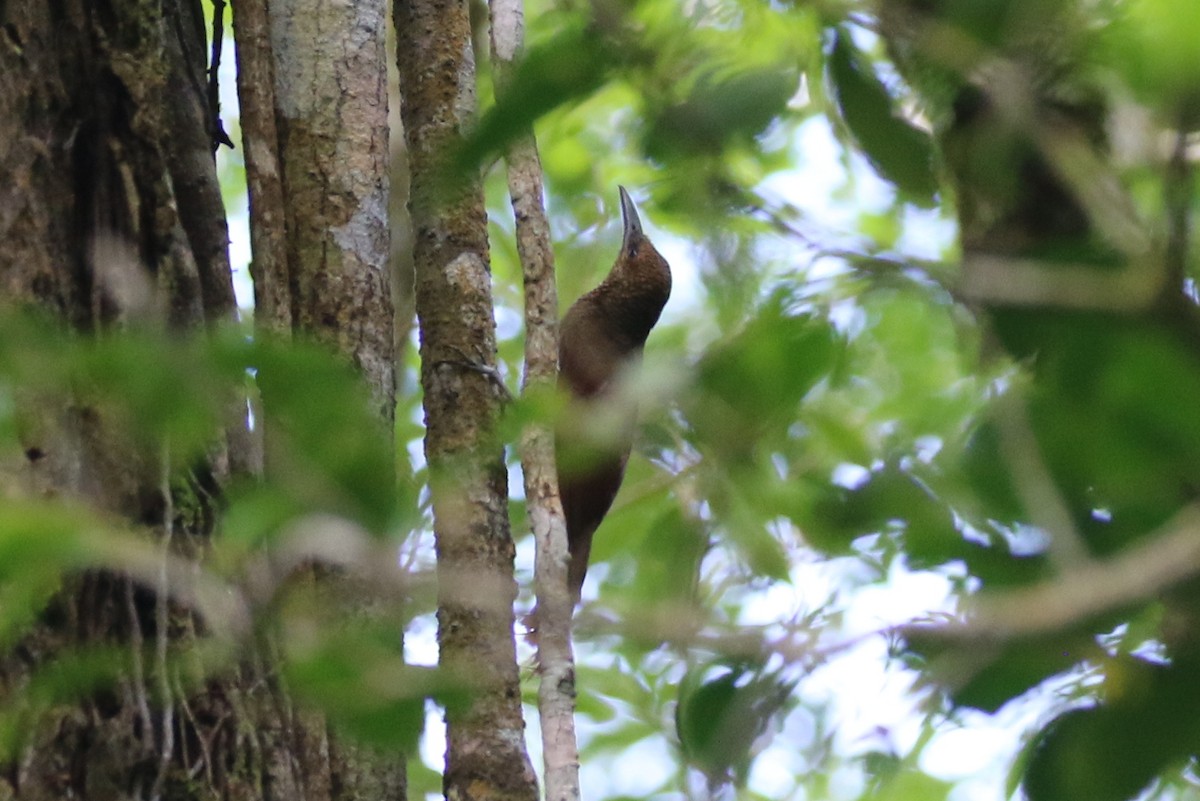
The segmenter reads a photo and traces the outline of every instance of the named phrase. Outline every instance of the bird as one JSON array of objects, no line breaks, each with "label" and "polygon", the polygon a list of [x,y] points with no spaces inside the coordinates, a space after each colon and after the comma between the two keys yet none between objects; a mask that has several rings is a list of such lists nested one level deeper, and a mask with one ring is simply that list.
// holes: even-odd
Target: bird
[{"label": "bird", "polygon": [[[568,411],[563,420],[578,420],[590,410],[614,400],[620,378],[639,362],[647,339],[670,296],[672,280],[670,266],[646,236],[635,205],[625,187],[618,186],[624,231],[620,250],[610,272],[600,284],[574,302],[561,320],[558,387],[568,397]],[[568,581],[573,604],[578,604],[586,575],[593,536],[612,505],[621,484],[632,447],[636,410],[628,405],[620,409],[617,425],[603,443],[580,444],[576,426],[560,426],[555,436],[559,484],[569,548]]]}]

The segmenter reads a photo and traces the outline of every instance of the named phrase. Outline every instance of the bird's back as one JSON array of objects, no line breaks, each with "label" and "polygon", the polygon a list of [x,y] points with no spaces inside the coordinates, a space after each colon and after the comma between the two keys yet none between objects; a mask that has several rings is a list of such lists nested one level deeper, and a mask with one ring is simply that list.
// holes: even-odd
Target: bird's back
[{"label": "bird's back", "polygon": [[[671,292],[670,267],[645,236],[629,194],[620,189],[624,226],[622,249],[610,273],[600,285],[574,303],[560,324],[559,385],[572,403],[556,435],[559,481],[570,550],[569,582],[573,598],[578,601],[588,565],[592,537],[617,495],[631,450],[637,411],[630,405],[613,409],[611,404],[624,402],[614,390],[622,375],[639,358],[650,329],[654,326]],[[598,423],[609,428],[599,442],[581,434],[581,430]]]}]

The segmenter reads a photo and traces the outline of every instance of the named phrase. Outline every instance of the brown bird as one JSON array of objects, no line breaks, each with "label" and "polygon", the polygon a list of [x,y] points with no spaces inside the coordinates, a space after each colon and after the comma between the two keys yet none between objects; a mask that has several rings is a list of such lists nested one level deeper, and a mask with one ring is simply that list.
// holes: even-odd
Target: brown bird
[{"label": "brown bird", "polygon": [[[619,254],[608,276],[595,288],[578,299],[565,314],[560,326],[559,387],[568,393],[574,410],[566,418],[579,420],[591,404],[611,403],[619,376],[640,359],[647,338],[671,293],[670,267],[646,237],[635,206],[624,186],[619,188],[623,222],[623,240]],[[624,409],[625,418],[603,444],[582,447],[571,431],[561,427],[556,438],[559,480],[570,554],[568,577],[573,601],[578,602],[587,569],[593,535],[612,505],[621,484],[632,445],[635,409]]]}]

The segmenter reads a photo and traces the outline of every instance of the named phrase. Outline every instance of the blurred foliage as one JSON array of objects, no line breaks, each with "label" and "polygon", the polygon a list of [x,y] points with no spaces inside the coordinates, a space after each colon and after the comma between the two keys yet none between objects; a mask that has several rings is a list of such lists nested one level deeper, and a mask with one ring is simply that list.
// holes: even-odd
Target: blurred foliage
[{"label": "blurred foliage", "polygon": [[[459,703],[465,688],[443,681],[434,671],[404,665],[399,633],[407,621],[406,597],[421,596],[418,573],[400,590],[397,569],[399,550],[421,517],[411,471],[393,468],[388,439],[370,409],[367,393],[352,370],[315,345],[255,341],[235,328],[209,337],[182,338],[151,330],[115,331],[93,340],[36,317],[8,310],[0,314],[0,431],[6,456],[0,505],[0,645],[6,652],[55,657],[27,676],[10,663],[0,700],[0,761],[9,762],[26,746],[39,714],[78,698],[105,693],[136,664],[193,676],[196,664],[215,674],[238,669],[239,661],[262,636],[279,635],[286,644],[288,682],[300,701],[323,708],[333,723],[377,747],[413,747],[423,727],[425,699]],[[66,458],[52,429],[73,419],[100,421],[96,425],[134,437],[122,454],[134,472],[155,463],[169,476],[172,550],[164,550],[162,519],[131,521],[86,506],[87,497],[33,494],[39,470]],[[167,577],[171,599],[192,614],[204,636],[172,645],[163,665],[149,643],[145,655],[103,640],[78,651],[63,650],[60,589],[72,587],[98,569],[152,591]],[[214,486],[196,477],[209,472],[233,391],[256,390],[252,426],[269,432],[268,479],[240,476],[217,498],[196,496]],[[381,582],[391,587],[371,614],[365,616],[348,581]],[[345,577],[314,598],[313,567]],[[214,504],[220,518],[214,521],[198,508]],[[199,568],[183,557],[203,552]]]},{"label": "blurred foliage", "polygon": [[755,746],[784,707],[796,683],[762,671],[761,666],[735,664],[699,666],[688,674],[681,683],[676,711],[676,731],[683,754],[689,763],[704,773],[713,792],[730,780],[739,788],[745,788]]},{"label": "blurred foliage", "polygon": [[829,64],[830,77],[837,99],[841,116],[865,154],[880,173],[891,181],[915,202],[921,205],[932,205],[937,184],[933,173],[933,145],[929,136],[896,114],[891,97],[876,75],[870,63],[857,53],[846,32],[840,30],[835,37]]},{"label": "blurred foliage", "polygon": [[[528,55],[497,100],[482,86],[482,116],[458,163],[486,167],[501,369],[512,386],[521,372],[520,275],[503,172],[491,167],[507,142],[532,125],[540,140],[563,307],[603,277],[619,245],[618,182],[633,189],[650,233],[675,266],[675,295],[628,390],[642,410],[638,445],[615,508],[598,533],[578,626],[582,774],[590,797],[873,799],[1197,799],[1197,587],[1169,586],[1054,628],[1004,639],[955,639],[939,625],[1002,593],[1049,587],[1080,564],[1108,564],[1154,543],[1195,497],[1200,466],[1200,337],[1196,337],[1194,245],[1185,241],[1180,302],[1140,315],[1044,306],[983,310],[960,297],[953,223],[973,180],[1004,184],[1003,200],[1056,170],[1022,171],[1044,145],[1016,113],[976,136],[954,138],[954,126],[981,110],[970,81],[993,80],[1020,109],[1056,120],[1106,107],[1119,123],[1098,134],[1141,225],[1158,237],[1169,225],[1163,138],[1196,129],[1196,11],[1170,0],[903,0],[770,3],[755,0],[529,1]],[[20,410],[65,393],[105,408],[147,448],[168,442],[172,471],[184,475],[205,458],[230,385],[256,393],[255,424],[267,431],[270,478],[229,488],[203,570],[247,604],[258,627],[287,633],[288,685],[349,734],[391,749],[417,742],[426,702],[469,703],[469,690],[402,659],[397,630],[430,641],[432,537],[425,494],[415,348],[407,351],[397,418],[395,471],[353,376],[316,349],[260,342],[237,330],[205,343],[134,331],[90,342],[16,316],[0,319],[0,437],[18,449],[30,424]],[[63,501],[0,502],[0,643],[19,643],[63,582],[80,569],[159,557],[159,549],[121,524]],[[108,680],[126,655],[82,653],[0,698],[0,748],[14,748],[31,713]],[[366,580],[399,558],[404,596],[381,612],[353,617],[351,600],[312,594],[300,566],[325,559]],[[1010,785],[991,764],[986,789],[936,756],[955,732],[977,726],[1007,732]],[[563,404],[542,396],[512,403],[499,432],[510,443],[530,419],[554,420]],[[511,504],[526,609],[532,564],[520,497]],[[435,757],[409,772],[412,795],[439,792]],[[914,42],[884,21],[907,11],[936,23]],[[947,141],[975,149],[962,175],[945,153]],[[904,588],[933,585],[943,595],[915,609]],[[1005,84],[1011,64],[1040,66]],[[1059,218],[1029,214],[1028,231]],[[1024,254],[1048,243],[1017,241]]]},{"label": "blurred foliage", "polygon": [[[977,180],[996,185],[977,196],[1017,203],[1047,195],[1057,175],[1027,114],[1078,121],[1090,143],[1109,148],[1140,225],[1163,231],[1168,177],[1156,144],[1173,126],[1194,129],[1190,6],[1167,0],[763,3],[749,0],[642,0],[615,4],[531,3],[528,70],[552,57],[574,62],[550,75],[522,77],[482,115],[474,161],[501,150],[495,131],[535,126],[543,156],[564,306],[603,277],[617,246],[615,184],[633,187],[656,241],[677,268],[675,296],[649,342],[645,368],[633,389],[643,408],[639,447],[616,507],[597,535],[585,605],[579,616],[585,785],[618,797],[684,792],[700,798],[728,779],[744,798],[998,798],[999,774],[986,792],[924,759],[963,718],[1009,728],[1012,793],[1036,799],[1195,797],[1190,724],[1157,722],[1190,702],[1172,673],[1186,653],[1191,606],[1157,588],[1146,601],[1098,610],[1062,629],[984,644],[940,635],[937,623],[993,593],[1049,586],[1074,560],[1116,557],[1155,538],[1195,495],[1197,340],[1191,308],[1141,316],[1041,308],[980,310],[956,295],[958,251],[946,226]],[[940,583],[948,595],[908,637],[885,640],[890,663],[865,673],[854,654],[870,628],[849,622],[875,592],[906,608],[897,588],[916,575]],[[1030,207],[1008,213],[980,205],[967,210],[975,224],[1001,219],[1017,251],[1111,268],[1124,258],[1107,247],[1080,250],[1096,237],[1035,237],[1088,218]],[[500,320],[517,318],[519,276],[500,169],[488,171]],[[852,682],[917,679],[907,704],[882,700],[853,726],[828,704],[877,691]],[[791,696],[768,710],[747,701],[766,676]],[[500,348],[509,376],[520,374],[519,331]],[[645,752],[677,748],[676,767],[649,771]],[[1118,702],[1115,675],[1152,677]],[[878,628],[905,622],[919,611],[881,615]],[[562,43],[582,31],[592,40],[568,53]],[[998,89],[995,111],[971,83]],[[1097,762],[1108,763],[1086,781],[1070,778]],[[647,773],[642,782],[612,781],[626,771]],[[969,137],[954,126],[984,120]]]}]

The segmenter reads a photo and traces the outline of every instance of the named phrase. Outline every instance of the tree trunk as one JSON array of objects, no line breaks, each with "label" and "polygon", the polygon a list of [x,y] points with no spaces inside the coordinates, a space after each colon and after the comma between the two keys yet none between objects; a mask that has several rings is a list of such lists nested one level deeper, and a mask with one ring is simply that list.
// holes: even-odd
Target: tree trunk
[{"label": "tree trunk", "polygon": [[[200,3],[174,0],[159,4],[127,2],[101,8],[80,1],[0,4],[0,73],[0,186],[0,272],[7,301],[49,309],[79,331],[92,332],[123,323],[163,322],[179,330],[233,317],[234,310],[224,215],[212,161],[212,130],[204,99],[205,39]],[[161,662],[121,676],[115,693],[100,693],[76,705],[58,707],[35,721],[0,781],[0,795],[31,799],[156,797],[195,785],[189,772],[200,742],[209,744],[200,788],[184,797],[214,797],[259,783],[248,763],[237,759],[241,737],[233,704],[236,688],[215,683],[184,699]],[[174,518],[189,502],[175,495],[192,491],[192,501],[211,503],[194,475],[184,485],[169,482],[161,457],[118,437],[102,409],[77,406],[65,397],[56,406],[22,410],[33,419],[21,444],[28,461],[26,485],[42,496],[69,494],[153,528],[193,551],[207,536],[211,513]],[[0,661],[0,688],[19,688],[36,669],[73,647],[122,643],[140,653],[143,640],[166,642],[168,625],[177,644],[196,638],[191,618],[116,575],[93,572],[68,583],[34,631]],[[229,472],[223,451],[208,466],[218,479]]]},{"label": "tree trunk", "polygon": [[[48,310],[73,331],[89,336],[114,329],[196,331],[235,317],[224,214],[212,156],[216,130],[206,100],[206,44],[201,0],[0,2],[0,288],[7,305]],[[94,570],[66,581],[30,632],[0,655],[0,707],[14,703],[38,671],[66,655],[104,646],[126,655],[111,687],[31,710],[24,727],[0,747],[0,799],[122,798],[248,799],[404,798],[403,759],[394,756],[384,764],[337,745],[319,715],[297,710],[277,678],[279,659],[268,637],[233,670],[211,676],[201,658],[205,636],[193,613],[117,573]],[[148,445],[122,429],[103,406],[65,395],[53,403],[23,403],[20,447],[1,454],[6,500],[19,493],[47,500],[70,497],[140,527],[180,557],[199,559],[214,532],[221,483],[253,462],[244,412],[238,411],[201,466],[174,468],[169,442]],[[354,173],[362,185],[329,197],[325,218],[297,217],[308,233],[288,239],[287,257],[299,266],[287,318],[323,335],[363,369],[372,388],[382,434],[390,440],[392,390],[391,307],[386,273],[386,140],[382,35],[361,45],[366,59],[341,65],[363,73],[375,68],[379,93],[347,103],[348,113],[369,109],[348,124],[364,136],[378,138]],[[310,158],[337,169],[338,153],[297,148],[294,164]],[[288,116],[281,127],[294,137],[297,119]],[[318,134],[326,141],[342,136],[335,130]]]},{"label": "tree trunk", "polygon": [[448,179],[449,156],[475,112],[471,27],[467,5],[461,0],[402,0],[394,6],[402,111],[411,168],[410,199],[414,234],[415,296],[421,335],[421,373],[427,429],[425,448],[430,470],[438,555],[440,666],[477,689],[469,709],[447,712],[446,797],[467,801],[478,799],[536,800],[536,780],[525,746],[514,636],[514,548],[507,511],[508,485],[502,450],[492,434],[504,390],[495,371],[496,347],[486,217],[480,183],[476,174]]},{"label": "tree trunk", "polygon": [[[291,331],[320,340],[357,368],[371,390],[380,441],[392,444],[395,407],[395,336],[393,299],[389,268],[388,190],[389,164],[385,3],[381,0],[339,4],[300,0],[266,3],[250,0],[240,5],[251,30],[238,32],[240,64],[270,65],[240,81],[244,108],[254,102],[255,127],[246,129],[247,150],[263,163],[249,170],[252,207],[258,198],[253,188],[264,189],[265,209],[282,200],[284,214],[255,221],[271,259],[270,314],[259,326],[265,332]],[[323,736],[313,715],[306,734],[321,746],[318,759],[327,761],[329,798],[402,799],[406,796],[405,754],[379,754],[334,736]],[[340,584],[339,590],[353,597],[354,615],[367,619],[375,605],[369,590],[345,577],[325,575],[315,581]],[[396,630],[396,662],[402,662],[402,631]],[[270,477],[272,430],[267,427],[267,470]],[[267,88],[252,82],[271,77]]]}]

